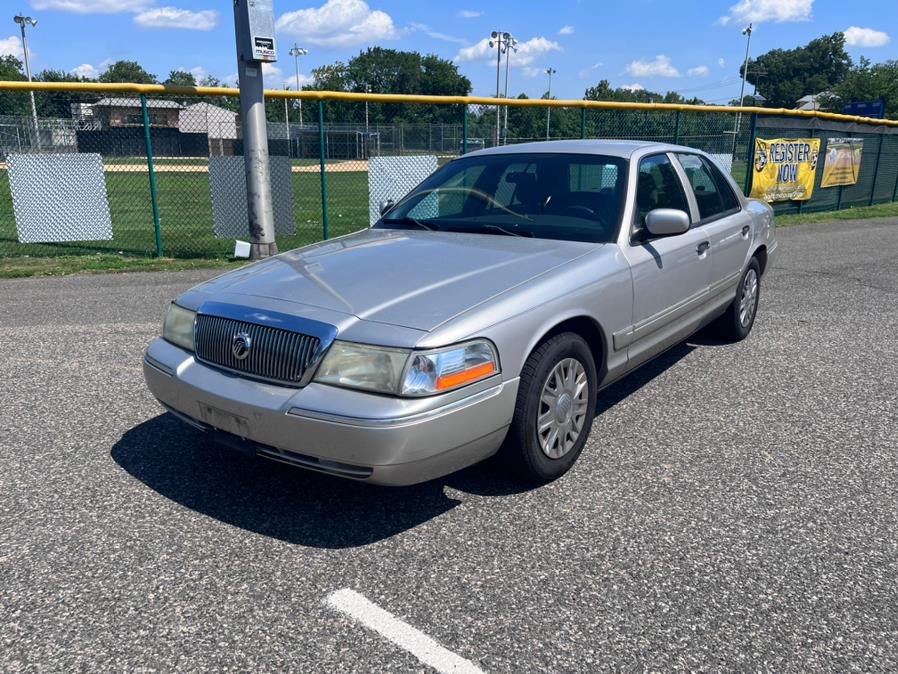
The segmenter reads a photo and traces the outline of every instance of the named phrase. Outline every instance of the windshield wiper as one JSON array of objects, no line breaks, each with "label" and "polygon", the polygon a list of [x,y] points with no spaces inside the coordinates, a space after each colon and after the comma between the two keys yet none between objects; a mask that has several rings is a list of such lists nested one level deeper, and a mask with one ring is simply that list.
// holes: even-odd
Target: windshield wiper
[{"label": "windshield wiper", "polygon": [[481,224],[480,228],[501,234],[511,236],[532,238],[535,236],[532,232],[525,230],[522,232],[512,231],[495,224]]},{"label": "windshield wiper", "polygon": [[434,225],[427,224],[411,216],[406,216],[399,218],[385,218],[381,220],[385,224],[400,224],[413,225],[429,231],[434,231],[440,229]]}]

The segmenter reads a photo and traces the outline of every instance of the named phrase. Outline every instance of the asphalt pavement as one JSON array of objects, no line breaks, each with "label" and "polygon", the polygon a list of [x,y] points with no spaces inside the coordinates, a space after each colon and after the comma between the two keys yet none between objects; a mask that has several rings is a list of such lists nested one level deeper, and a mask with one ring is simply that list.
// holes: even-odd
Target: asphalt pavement
[{"label": "asphalt pavement", "polygon": [[328,596],[349,589],[485,672],[633,670],[888,671],[898,666],[898,219],[796,227],[780,230],[780,256],[763,280],[760,312],[751,337],[733,346],[700,334],[603,393],[589,444],[573,471],[550,486],[528,489],[488,462],[435,482],[404,489],[376,488],[231,454],[161,411],[143,384],[141,350],[158,333],[166,302],[213,272],[141,273],[0,281],[0,671],[429,671],[406,649],[334,608]]}]

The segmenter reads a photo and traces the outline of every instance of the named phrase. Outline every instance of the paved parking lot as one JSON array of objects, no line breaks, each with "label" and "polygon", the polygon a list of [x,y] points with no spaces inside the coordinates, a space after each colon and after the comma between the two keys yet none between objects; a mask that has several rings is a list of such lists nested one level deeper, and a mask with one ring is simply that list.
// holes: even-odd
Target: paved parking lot
[{"label": "paved parking lot", "polygon": [[141,351],[158,330],[166,301],[210,273],[134,274],[0,281],[0,671],[71,670],[426,671],[416,657],[327,603],[332,593],[351,589],[474,666],[489,672],[705,669],[782,670],[896,670],[898,664],[898,220],[799,227],[780,231],[781,255],[764,282],[759,318],[748,341],[724,346],[700,335],[604,393],[589,445],[571,474],[550,486],[528,490],[487,463],[434,483],[398,490],[370,487],[237,456],[206,443],[201,435],[160,412],[141,381]]}]

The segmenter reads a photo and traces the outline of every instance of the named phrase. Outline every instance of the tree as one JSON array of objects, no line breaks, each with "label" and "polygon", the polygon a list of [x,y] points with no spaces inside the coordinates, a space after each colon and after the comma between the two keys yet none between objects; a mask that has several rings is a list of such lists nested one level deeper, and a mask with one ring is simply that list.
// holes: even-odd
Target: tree
[{"label": "tree", "polygon": [[[361,52],[346,63],[339,62],[313,70],[314,83],[305,89],[364,92],[440,95],[467,95],[472,89],[470,80],[459,73],[458,68],[454,63],[434,55],[425,55],[412,51],[403,51],[374,47]],[[390,123],[404,120],[422,122],[456,122],[460,114],[447,106],[391,104],[369,104],[368,111],[370,123]],[[340,104],[330,106],[329,115],[332,121],[359,122],[364,120],[364,104]]]},{"label": "tree", "polygon": [[823,101],[823,105],[826,109],[837,112],[841,112],[843,105],[850,102],[885,100],[886,117],[890,119],[898,119],[898,60],[891,60],[873,65],[868,59],[862,57],[859,64],[852,68],[844,79],[831,90],[834,96]]},{"label": "tree", "polygon": [[197,84],[195,77],[192,73],[181,70],[171,70],[169,75],[163,83],[164,85],[177,86],[184,86],[195,87]]},{"label": "tree", "polygon": [[[93,102],[100,98],[96,93],[85,93],[65,91],[58,91],[52,92],[48,91],[36,93],[36,105],[39,117],[69,118],[72,114],[72,103]],[[89,78],[80,76],[60,70],[47,69],[39,73],[34,79],[45,82],[63,82],[72,83],[93,81]]]},{"label": "tree", "polygon": [[[24,115],[30,113],[30,106],[27,93],[22,92],[0,91],[0,115]],[[22,81],[26,79],[23,69],[23,62],[11,55],[0,57],[0,80]]]},{"label": "tree", "polygon": [[[804,46],[791,49],[774,49],[749,62],[746,83],[756,86],[759,93],[765,97],[767,107],[794,108],[798,99],[805,95],[822,93],[831,90],[846,77],[851,67],[851,60],[845,49],[845,38],[843,33],[836,33],[813,40]],[[740,66],[739,72],[741,77],[744,66]]]},{"label": "tree", "polygon": [[156,76],[146,71],[135,61],[120,60],[113,63],[99,76],[99,81],[107,83],[130,83],[153,84],[157,83]]}]

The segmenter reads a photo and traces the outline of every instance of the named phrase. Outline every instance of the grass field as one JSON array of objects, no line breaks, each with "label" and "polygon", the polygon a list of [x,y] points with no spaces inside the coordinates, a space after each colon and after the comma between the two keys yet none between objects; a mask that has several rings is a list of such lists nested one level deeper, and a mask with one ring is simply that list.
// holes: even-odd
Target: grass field
[{"label": "grass field", "polygon": [[[34,257],[104,252],[134,256],[150,256],[155,254],[155,237],[147,173],[110,172],[105,175],[113,228],[113,240],[58,244],[18,244],[7,173],[0,170],[0,257],[30,255]],[[164,255],[181,258],[225,258],[233,251],[233,239],[215,239],[208,173],[199,172],[157,173],[157,186]],[[368,198],[367,173],[361,171],[327,172],[329,223],[329,237],[337,236],[366,227],[368,223]],[[320,176],[319,172],[293,173],[296,235],[279,237],[278,244],[284,250],[320,240],[323,236]]]}]

